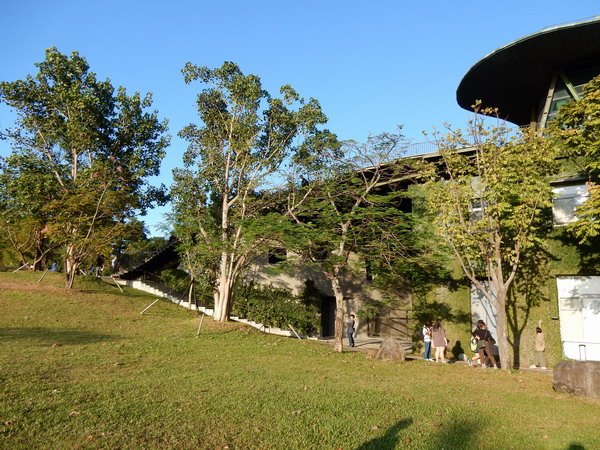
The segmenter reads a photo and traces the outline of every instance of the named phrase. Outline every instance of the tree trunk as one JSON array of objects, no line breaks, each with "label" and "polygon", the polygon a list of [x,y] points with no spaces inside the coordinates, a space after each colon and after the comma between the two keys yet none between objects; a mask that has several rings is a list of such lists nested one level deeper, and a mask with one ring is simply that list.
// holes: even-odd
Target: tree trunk
[{"label": "tree trunk", "polygon": [[231,296],[231,285],[232,285],[228,271],[228,254],[224,251],[221,256],[221,259],[219,271],[219,278],[218,289],[216,297],[213,319],[217,321],[224,322],[228,321],[229,315]]},{"label": "tree trunk", "polygon": [[36,248],[33,267],[33,271],[39,271],[43,269],[44,251],[44,244],[45,242],[43,229],[39,228],[36,231]]},{"label": "tree trunk", "polygon": [[335,329],[335,344],[334,349],[339,352],[343,351],[344,323],[344,304],[343,291],[342,291],[338,276],[334,275],[331,281],[333,291],[335,296],[336,302]]},{"label": "tree trunk", "polygon": [[[193,277],[190,282],[190,286],[188,292],[188,302],[191,309],[192,302],[194,298],[193,293],[193,288],[194,284]],[[197,302],[196,305],[197,307]]]},{"label": "tree trunk", "polygon": [[65,258],[65,287],[68,289],[72,289],[74,282],[75,277],[78,266],[74,260],[70,258]]},{"label": "tree trunk", "polygon": [[499,351],[500,366],[504,370],[509,370],[509,361],[508,348],[506,307],[506,289],[503,284],[497,288],[496,304],[497,312],[496,316],[497,338],[497,343]]}]

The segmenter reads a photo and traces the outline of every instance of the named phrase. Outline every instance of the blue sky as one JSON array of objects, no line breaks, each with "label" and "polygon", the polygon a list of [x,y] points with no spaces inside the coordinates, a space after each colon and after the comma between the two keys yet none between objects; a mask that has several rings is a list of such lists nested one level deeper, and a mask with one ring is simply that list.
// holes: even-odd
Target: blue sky
[{"label": "blue sky", "polygon": [[[45,48],[56,46],[63,54],[78,50],[101,79],[110,78],[114,85],[122,85],[130,91],[153,92],[154,105],[162,117],[169,119],[172,141],[158,181],[170,185],[172,168],[180,166],[185,144],[175,136],[184,125],[197,120],[195,101],[197,86],[184,84],[180,70],[186,62],[213,67],[219,66],[226,60],[234,61],[246,72],[260,76],[266,89],[274,94],[282,84],[291,84],[302,96],[318,98],[329,119],[329,128],[341,138],[363,140],[370,134],[393,129],[401,124],[407,137],[416,142],[423,141],[422,131],[449,122],[460,128],[470,116],[456,105],[455,93],[462,76],[482,57],[507,43],[548,26],[600,15],[600,3],[596,0],[561,1],[547,0],[480,2],[462,0],[396,1],[308,0],[230,1],[74,0],[6,0],[0,19],[0,81],[11,81],[35,73],[34,63],[43,61]],[[151,212],[145,219],[152,234],[162,234],[155,228],[168,208],[162,208]],[[12,115],[0,107],[0,128],[12,125]],[[0,142],[0,156],[11,151],[6,142]]]}]

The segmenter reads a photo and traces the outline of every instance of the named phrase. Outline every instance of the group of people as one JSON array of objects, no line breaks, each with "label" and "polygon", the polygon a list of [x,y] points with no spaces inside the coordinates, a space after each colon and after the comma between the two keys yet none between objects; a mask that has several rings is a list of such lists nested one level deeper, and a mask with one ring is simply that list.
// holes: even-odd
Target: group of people
[{"label": "group of people", "polygon": [[[448,344],[448,340],[440,318],[434,323],[427,321],[424,325],[422,331],[425,349],[423,357],[424,360],[446,363],[445,352]],[[434,358],[431,357],[432,347],[435,351]]]},{"label": "group of people", "polygon": [[[465,359],[470,366],[479,366],[483,368],[489,367],[498,368],[498,362],[495,357],[496,353],[494,349],[496,342],[484,321],[478,320],[475,328],[472,332],[471,349],[475,354],[471,359],[463,355]],[[437,319],[435,323],[428,321],[423,325],[422,332],[424,347],[423,360],[446,363],[446,351],[449,342],[444,328],[441,319]],[[536,368],[546,369],[544,356],[545,348],[545,341],[543,331],[539,325],[536,329],[534,363],[530,368]],[[354,338],[355,330],[355,314],[349,314],[346,323],[346,334],[351,348],[355,346]],[[432,349],[434,354],[432,359]]]},{"label": "group of people", "polygon": [[473,338],[476,355],[471,359],[466,361],[471,365],[479,365],[484,368],[490,365],[495,369],[498,369],[498,364],[494,355],[494,346],[496,342],[484,321],[482,320],[478,320],[476,327],[471,334]]},{"label": "group of people", "polygon": [[[468,364],[472,366],[479,366],[483,368],[489,367],[498,368],[498,362],[495,357],[496,353],[494,349],[496,342],[494,338],[483,320],[478,320],[475,328],[472,332],[471,350],[476,354],[471,358],[464,357]],[[434,323],[428,321],[423,325],[422,334],[424,347],[423,360],[446,363],[445,352],[448,345],[448,340],[440,318]],[[545,341],[543,331],[539,325],[536,329],[534,363],[530,368],[537,368],[546,369],[544,356],[545,348]],[[432,358],[432,348],[435,349],[435,353],[434,358]]]}]

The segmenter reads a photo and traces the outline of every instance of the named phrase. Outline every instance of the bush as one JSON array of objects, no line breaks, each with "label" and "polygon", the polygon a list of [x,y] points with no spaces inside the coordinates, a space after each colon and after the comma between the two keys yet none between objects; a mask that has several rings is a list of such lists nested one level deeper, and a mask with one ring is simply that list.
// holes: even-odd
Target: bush
[{"label": "bush", "polygon": [[[157,274],[151,281],[155,281],[170,288],[176,292],[187,297],[190,285],[190,280],[189,276],[185,271],[178,269],[164,269]],[[198,305],[205,306],[213,305],[212,304],[214,300],[212,295],[210,286],[202,280],[197,280],[194,285],[193,295]]]},{"label": "bush", "polygon": [[270,286],[261,286],[252,282],[236,286],[234,293],[233,315],[273,327],[286,328],[291,325],[297,332],[310,335],[317,334],[319,329],[319,309],[313,304],[302,300],[302,297],[296,297],[289,290]]},{"label": "bush", "polygon": [[156,277],[156,281],[172,289],[181,294],[186,294],[189,288],[189,277],[186,272],[178,269],[166,269],[159,272]]}]

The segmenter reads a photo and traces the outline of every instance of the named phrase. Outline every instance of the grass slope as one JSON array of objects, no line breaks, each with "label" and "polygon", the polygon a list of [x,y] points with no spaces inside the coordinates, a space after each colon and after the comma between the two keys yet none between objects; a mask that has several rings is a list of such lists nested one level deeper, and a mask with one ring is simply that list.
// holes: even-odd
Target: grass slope
[{"label": "grass slope", "polygon": [[78,281],[73,292],[62,289],[60,276],[51,273],[38,285],[39,274],[2,274],[0,278],[0,448],[95,448],[99,447],[264,448],[567,448],[600,448],[600,402],[553,393],[549,376],[537,373],[511,373],[421,362],[389,363],[370,360],[362,353],[335,353],[322,343],[269,336],[241,326],[204,321],[203,334],[196,339],[197,316],[166,302],[158,302],[142,316],[138,313],[154,299],[127,289],[123,295],[114,287],[90,280]]}]

